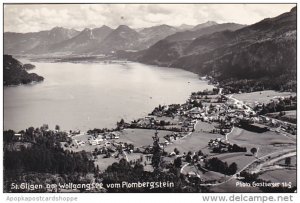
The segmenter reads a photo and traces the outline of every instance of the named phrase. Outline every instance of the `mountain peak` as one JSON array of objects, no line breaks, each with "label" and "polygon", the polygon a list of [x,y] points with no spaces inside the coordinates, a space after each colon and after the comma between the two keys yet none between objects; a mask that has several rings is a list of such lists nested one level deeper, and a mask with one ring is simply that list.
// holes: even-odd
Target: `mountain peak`
[{"label": "mountain peak", "polygon": [[82,30],[83,34],[85,32],[91,32],[91,29],[89,28],[84,28],[86,29]]},{"label": "mountain peak", "polygon": [[50,31],[50,33],[61,33],[69,31],[69,29],[61,27],[55,26],[57,27],[52,28]]},{"label": "mountain peak", "polygon": [[196,25],[193,29],[194,30],[196,30],[211,26],[219,24],[214,21],[207,21],[207,22]]},{"label": "mountain peak", "polygon": [[157,27],[171,27],[171,26],[166,24],[162,24]]},{"label": "mountain peak", "polygon": [[158,32],[165,32],[165,31],[169,32],[171,30],[173,32],[175,32],[177,29],[176,28],[166,24],[160,24],[162,25],[151,26],[153,27],[143,28],[140,32],[140,33],[148,35],[149,33]]},{"label": "mountain peak", "polygon": [[182,24],[179,26],[176,27],[180,30],[188,30],[193,28],[195,26],[186,24],[182,23],[184,24]]},{"label": "mountain peak", "polygon": [[47,38],[43,40],[45,44],[47,41],[48,45],[50,43],[56,43],[60,42],[64,40],[67,40],[73,37],[78,33],[77,31],[73,29],[69,29],[57,26],[46,32],[47,34]]},{"label": "mountain peak", "polygon": [[74,38],[80,39],[80,41],[88,40],[93,39],[95,38],[93,34],[92,29],[88,28],[86,28],[83,30],[76,36]]},{"label": "mountain peak", "polygon": [[95,28],[92,29],[93,32],[99,32],[105,31],[109,31],[113,30],[109,27],[105,25],[103,25],[103,26]]},{"label": "mountain peak", "polygon": [[107,28],[111,29],[109,26],[103,25],[99,28]]},{"label": "mountain peak", "polygon": [[131,28],[129,26],[125,25],[120,25],[115,29],[117,30],[130,29],[131,31]]},{"label": "mountain peak", "polygon": [[217,22],[213,21],[208,21],[205,23],[203,24],[211,24],[209,25],[219,24]]},{"label": "mountain peak", "polygon": [[65,29],[65,28],[57,26],[55,27],[54,27],[50,30],[54,30],[52,31],[57,30],[61,30]]}]

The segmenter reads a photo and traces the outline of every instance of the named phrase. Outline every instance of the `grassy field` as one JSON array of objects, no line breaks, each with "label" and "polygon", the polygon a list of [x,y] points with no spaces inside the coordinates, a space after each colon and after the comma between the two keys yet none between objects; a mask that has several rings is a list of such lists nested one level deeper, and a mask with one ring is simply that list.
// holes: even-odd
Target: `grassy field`
[{"label": "grassy field", "polygon": [[275,132],[270,131],[263,133],[255,133],[239,128],[235,127],[228,137],[230,143],[239,145],[239,146],[248,148],[246,153],[242,152],[236,153],[228,153],[213,155],[213,157],[218,157],[220,160],[225,161],[229,164],[233,163],[233,162],[237,163],[238,169],[239,170],[246,166],[247,164],[256,159],[251,153],[250,150],[254,147],[258,149],[257,157],[261,157],[274,152],[279,152],[286,149],[292,149],[296,147],[295,142],[282,135],[278,134]]},{"label": "grassy field", "polygon": [[[238,171],[257,158],[253,156],[246,156],[246,154],[251,154],[250,149],[254,147],[258,149],[257,157],[260,157],[274,152],[296,147],[296,143],[287,137],[272,131],[261,133],[256,133],[235,127],[232,132],[228,136],[229,142],[232,144],[236,144],[243,147],[247,147],[247,152],[216,154],[212,154],[208,148],[208,143],[210,139],[223,138],[223,136],[219,134],[215,134],[204,132],[205,131],[214,129],[215,123],[208,123],[199,121],[196,126],[194,132],[181,139],[176,140],[171,144],[165,147],[165,151],[171,153],[176,147],[181,153],[190,151],[195,152],[200,150],[212,157],[218,157],[221,161],[226,161],[229,165],[234,162],[237,163]],[[132,143],[136,147],[152,145],[153,141],[152,137],[154,136],[156,130],[142,129],[124,129],[120,135],[120,139],[109,141],[112,142],[123,142]],[[193,166],[187,166],[184,170],[184,174],[193,171],[200,175],[202,179],[207,181],[212,180],[221,180],[225,178],[223,174],[212,172],[203,173]],[[120,158],[118,159],[112,157],[110,158],[103,158],[103,155],[99,155],[95,161],[95,164],[98,165],[100,170],[103,171],[110,165],[115,162],[119,162]],[[145,170],[152,171],[153,169],[149,161],[147,163],[145,155],[138,153],[133,153],[131,154],[127,154],[128,161],[134,161],[138,159],[142,156]],[[226,185],[231,188],[233,192],[241,191],[248,192],[253,190],[256,191],[257,189],[249,188],[245,191],[245,188],[236,187],[234,181],[232,181],[216,188],[216,191],[225,191],[224,185]],[[95,148],[99,148],[100,146],[93,146],[86,144],[82,146],[69,148],[68,149],[76,152],[84,150],[91,153]],[[269,171],[263,174],[266,179],[271,179],[272,174],[276,173],[272,176],[278,177],[278,180],[286,174],[275,174],[278,173],[284,173],[285,170],[278,170],[276,171]],[[172,134],[172,132],[160,130],[157,135],[160,137],[160,142],[166,141],[163,137],[168,134]],[[80,140],[87,141],[89,135],[81,135],[74,138]],[[173,163],[174,156],[168,161]],[[292,159],[292,164],[295,164],[295,158]],[[146,166],[144,163],[146,160]]]},{"label": "grassy field", "polygon": [[233,97],[239,100],[243,101],[247,104],[251,106],[253,106],[254,102],[264,103],[268,103],[269,101],[275,97],[282,97],[295,96],[296,94],[297,93],[285,92],[277,92],[272,90],[268,90],[266,91],[261,91],[249,93],[235,94],[234,93]]},{"label": "grassy field", "polygon": [[205,132],[201,132],[208,129],[210,130],[213,129],[215,124],[212,124],[204,122],[199,121],[196,125],[195,127],[195,131],[193,132],[189,135],[179,140],[174,141],[174,143],[170,145],[168,145],[165,149],[165,151],[170,152],[172,152],[176,147],[181,153],[190,151],[195,152],[200,150],[200,149],[205,153],[209,153],[209,151],[207,147],[210,139],[214,139],[223,137],[223,136],[219,134],[214,134]]},{"label": "grassy field", "polygon": [[239,181],[235,179],[232,179],[226,183],[218,186],[214,186],[210,188],[211,191],[221,193],[231,193],[229,192],[236,193],[257,193],[262,192],[256,187],[244,187],[236,186],[236,183]]},{"label": "grassy field", "polygon": [[[296,156],[292,156],[294,157],[291,157],[291,162],[290,166],[296,166],[297,164],[297,160]],[[281,165],[285,165],[285,159],[283,159],[277,162],[275,163]]]},{"label": "grassy field", "polygon": [[[120,139],[116,140],[119,142],[125,142],[134,144],[134,146],[139,147],[143,146],[152,145],[153,144],[153,140],[152,137],[154,136],[155,132],[155,130],[147,129],[125,129],[121,132]],[[163,137],[168,134],[172,134],[172,132],[168,131],[159,130],[158,133],[159,138],[160,136],[160,142],[164,142],[165,139]]]},{"label": "grassy field", "polygon": [[163,120],[167,122],[171,122],[172,123],[177,124],[183,120],[181,117],[177,116],[173,117],[175,118],[165,116],[157,117],[159,116],[155,116],[153,117],[157,120]]},{"label": "grassy field", "polygon": [[278,183],[286,182],[290,182],[294,185],[292,186],[296,186],[297,172],[296,170],[280,169],[282,170],[278,170],[268,171],[258,177],[264,180],[268,181],[268,180],[275,183],[280,182]]},{"label": "grassy field", "polygon": [[199,175],[200,175],[201,179],[204,181],[211,181],[218,180],[222,181],[225,177],[224,174],[219,173],[217,172],[211,171],[205,172],[203,173],[202,171],[198,170],[196,166],[190,165],[186,166],[183,170],[182,173],[187,175],[189,172],[193,172]]},{"label": "grassy field", "polygon": [[79,134],[81,135],[76,135],[71,138],[82,141],[88,141],[88,138],[92,136],[85,134]]},{"label": "grassy field", "polygon": [[176,140],[173,144],[169,145],[165,148],[165,151],[170,152],[172,152],[176,147],[180,152],[181,153],[190,151],[195,152],[201,150],[205,153],[208,153],[209,151],[207,147],[210,139],[213,139],[221,137],[221,135],[214,134],[201,132],[193,132],[192,134],[180,140]]},{"label": "grassy field", "polygon": [[217,123],[210,123],[206,122],[198,121],[197,125],[195,127],[195,132],[200,132],[205,131],[207,132],[212,130],[216,128],[214,127],[218,125]]},{"label": "grassy field", "polygon": [[[296,110],[292,110],[290,111],[282,111],[286,114],[283,116],[282,117],[290,118],[295,119],[296,119],[297,115],[297,111]],[[279,112],[274,112],[276,113],[270,113],[267,115],[271,115],[275,116],[279,114]]]},{"label": "grassy field", "polygon": [[[141,129],[124,129],[120,134],[120,138],[118,139],[112,140],[108,140],[108,142],[123,142],[135,144],[133,145],[137,147],[151,145],[153,144],[153,140],[152,137],[154,136],[155,130]],[[93,146],[88,143],[84,145],[78,147],[64,148],[71,150],[75,152],[84,150],[87,151],[92,151],[96,148],[100,147],[107,141],[103,141],[102,145],[99,145]],[[165,139],[163,137],[168,134],[170,134],[173,132],[160,130],[158,131],[158,135],[160,138],[160,142],[163,142]],[[75,139],[79,141],[83,141],[87,142],[89,137],[91,137],[88,135],[82,135],[78,136],[74,136],[73,139]]]},{"label": "grassy field", "polygon": [[276,118],[276,116],[278,120],[280,120],[290,122],[296,124],[297,122],[297,112],[296,110],[293,110],[289,111],[284,111],[285,115],[282,116],[281,117],[279,112],[266,114],[269,116],[273,118]]},{"label": "grassy field", "polygon": [[244,167],[249,163],[255,160],[256,158],[253,156],[246,156],[244,152],[240,152],[236,153],[228,153],[220,154],[213,157],[216,157],[223,161],[228,163],[228,165],[229,165],[234,162],[237,163],[238,170],[242,169]]},{"label": "grassy field", "polygon": [[295,141],[292,140],[287,137],[272,131],[268,131],[263,133],[256,133],[252,132],[239,128],[235,127],[231,134],[228,137],[230,142],[236,144],[240,146],[247,147],[247,149],[248,153],[252,147],[259,149],[258,151],[258,155],[260,156],[265,155],[274,151],[279,151],[283,149],[291,148],[295,148],[296,144]]},{"label": "grassy field", "polygon": [[118,161],[120,160],[112,157],[108,158],[103,158],[104,155],[99,155],[96,157],[99,157],[95,160],[94,164],[99,166],[99,168],[102,172],[105,171],[108,166],[116,162],[120,162]]},{"label": "grassy field", "polygon": [[285,111],[285,113],[284,117],[289,117],[295,119],[296,119],[297,115],[297,111],[296,110],[293,110],[289,111]]}]

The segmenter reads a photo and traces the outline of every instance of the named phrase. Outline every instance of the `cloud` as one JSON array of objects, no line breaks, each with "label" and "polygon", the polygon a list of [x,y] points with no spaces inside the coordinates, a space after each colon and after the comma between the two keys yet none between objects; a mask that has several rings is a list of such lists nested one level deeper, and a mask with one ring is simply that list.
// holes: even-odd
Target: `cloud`
[{"label": "cloud", "polygon": [[208,21],[215,21],[221,23],[228,22],[232,22],[244,24],[251,24],[268,17],[273,17],[290,10],[296,4],[29,4],[25,5],[19,4],[11,4],[4,7],[4,31],[23,32],[32,32],[50,29],[57,26],[81,30],[87,27],[98,27],[105,25],[115,28],[119,25],[124,24],[134,28],[147,27],[162,24],[167,24],[175,26],[183,24],[190,24],[194,25]]}]

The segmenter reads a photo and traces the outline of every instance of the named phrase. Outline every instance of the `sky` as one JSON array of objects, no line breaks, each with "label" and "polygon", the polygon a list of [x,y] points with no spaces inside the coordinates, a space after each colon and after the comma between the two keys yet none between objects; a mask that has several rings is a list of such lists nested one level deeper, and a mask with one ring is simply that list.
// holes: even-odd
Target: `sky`
[{"label": "sky", "polygon": [[85,28],[91,28],[100,27],[104,25],[114,28],[121,24],[127,25],[133,28],[140,28],[153,26],[163,24],[167,24],[173,26],[177,26],[184,24],[195,25],[209,21],[215,21],[219,23],[233,22],[243,24],[252,24],[269,17],[274,17],[282,13],[287,12],[296,5],[294,4],[24,4],[9,4],[4,6],[4,32],[34,32],[51,29],[56,26],[81,30]]}]

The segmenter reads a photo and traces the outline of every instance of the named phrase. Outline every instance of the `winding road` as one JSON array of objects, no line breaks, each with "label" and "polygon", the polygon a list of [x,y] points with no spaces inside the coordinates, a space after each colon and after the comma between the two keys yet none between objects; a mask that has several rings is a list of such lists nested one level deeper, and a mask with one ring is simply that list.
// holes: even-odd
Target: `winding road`
[{"label": "winding road", "polygon": [[[257,158],[250,162],[245,166],[233,175],[229,177],[229,178],[222,182],[214,183],[202,183],[198,185],[203,186],[217,186],[222,185],[234,179],[236,179],[237,175],[249,168],[251,165],[260,160],[260,161],[268,157],[270,157],[276,154],[277,154],[277,156],[263,163],[259,164],[252,169],[251,173],[255,173],[259,172],[264,165],[274,163],[279,160],[289,157],[295,156],[296,154],[296,149],[288,149],[286,150],[278,151],[267,154],[260,157],[256,157]],[[235,101],[236,102],[241,104],[246,107],[248,111],[250,111],[254,112],[252,108],[245,104],[244,102],[232,97],[233,95],[228,96],[224,95],[226,97]],[[183,173],[184,168],[188,166],[189,164],[190,163],[185,163],[180,170],[180,173]],[[231,131],[232,132],[227,133],[226,136],[226,140],[228,139],[228,135],[233,132],[234,126]],[[222,90],[220,90],[219,94],[222,94]],[[258,150],[256,155],[257,156],[258,152]]]},{"label": "winding road", "polygon": [[[238,174],[239,174],[245,170],[250,166],[259,160],[261,160],[268,157],[273,155],[279,153],[279,156],[269,161],[275,160],[276,163],[276,160],[280,160],[287,157],[295,156],[296,154],[295,149],[287,149],[289,150],[285,150],[278,152],[280,151],[273,152],[263,156],[259,157],[256,159],[252,161],[245,166],[229,178],[222,182],[216,183],[203,183],[198,185],[203,186],[217,186],[222,185],[234,179],[236,179],[237,175]],[[190,164],[188,163],[187,163],[181,168],[180,172],[183,173],[184,168],[188,166]],[[257,165],[256,168],[261,168],[261,166],[259,165]],[[256,169],[255,171],[257,171]]]}]

